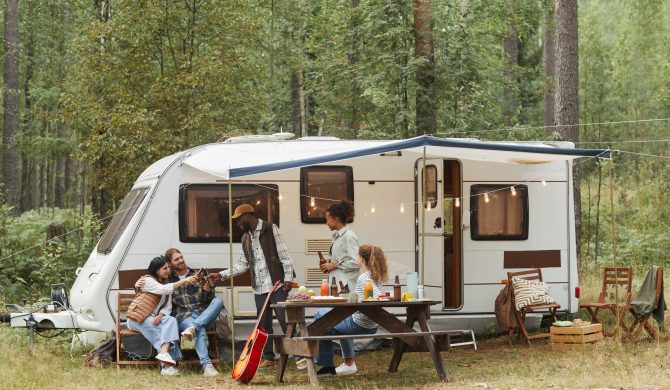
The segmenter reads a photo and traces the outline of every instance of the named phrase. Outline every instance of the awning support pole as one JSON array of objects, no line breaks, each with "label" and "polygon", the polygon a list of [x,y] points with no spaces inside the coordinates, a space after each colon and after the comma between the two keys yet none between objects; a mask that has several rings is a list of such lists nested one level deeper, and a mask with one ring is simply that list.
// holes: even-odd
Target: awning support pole
[{"label": "awning support pole", "polygon": [[235,362],[235,312],[234,287],[233,264],[233,230],[232,217],[233,213],[232,204],[232,182],[229,177],[228,184],[228,198],[229,224],[228,228],[229,242],[229,259],[230,281],[230,299],[232,323],[231,332],[231,346],[232,354],[231,360],[234,366]]},{"label": "awning support pole", "polygon": [[422,217],[421,232],[421,272],[420,276],[421,284],[424,285],[424,276],[425,254],[425,220],[426,198],[426,192],[427,188],[426,181],[426,148],[424,145],[423,150],[423,167],[421,175],[422,179],[422,196],[421,213]]}]

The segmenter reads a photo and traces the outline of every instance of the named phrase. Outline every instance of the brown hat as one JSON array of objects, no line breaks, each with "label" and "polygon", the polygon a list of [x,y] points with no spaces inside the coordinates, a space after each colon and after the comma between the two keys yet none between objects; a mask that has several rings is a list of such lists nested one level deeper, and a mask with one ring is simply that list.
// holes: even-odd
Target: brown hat
[{"label": "brown hat", "polygon": [[250,213],[254,213],[254,209],[251,205],[247,204],[242,204],[238,206],[237,206],[232,217],[232,219],[236,219],[243,215],[243,214]]}]

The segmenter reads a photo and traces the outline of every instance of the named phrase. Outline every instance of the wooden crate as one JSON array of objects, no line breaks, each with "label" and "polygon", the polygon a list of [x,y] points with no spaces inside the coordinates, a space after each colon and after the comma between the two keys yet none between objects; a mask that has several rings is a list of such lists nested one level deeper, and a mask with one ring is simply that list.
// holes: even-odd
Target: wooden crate
[{"label": "wooden crate", "polygon": [[552,326],[550,329],[550,337],[552,349],[569,349],[577,347],[580,347],[597,342],[603,339],[602,324],[597,323],[588,325],[576,327],[560,327]]}]

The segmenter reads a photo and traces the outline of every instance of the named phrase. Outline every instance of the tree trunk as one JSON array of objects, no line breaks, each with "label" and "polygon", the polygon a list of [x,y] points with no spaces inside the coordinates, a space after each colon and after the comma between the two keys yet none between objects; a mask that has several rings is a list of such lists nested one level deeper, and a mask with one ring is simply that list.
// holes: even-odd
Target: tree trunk
[{"label": "tree trunk", "polygon": [[[578,27],[577,0],[557,0],[555,17],[556,35],[556,79],[555,110],[557,127],[554,133],[557,139],[574,142],[579,142],[579,116],[578,39]],[[581,200],[579,184],[579,169],[574,165],[573,177],[576,233],[576,244],[579,249],[581,239]]]},{"label": "tree trunk", "polygon": [[306,96],[304,76],[304,71],[301,69],[298,73],[299,96],[300,112],[300,123],[301,137],[305,137],[308,136],[307,117],[307,109]]},{"label": "tree trunk", "polygon": [[416,131],[417,135],[432,134],[436,133],[437,123],[437,114],[436,93],[434,84],[435,76],[434,54],[432,12],[430,0],[414,0],[414,22],[415,56],[418,62],[416,73],[417,90],[416,101]]},{"label": "tree trunk", "polygon": [[291,97],[291,126],[293,134],[300,134],[301,128],[301,114],[300,91],[300,85],[299,80],[298,71],[294,71],[291,75],[290,83]]},{"label": "tree trunk", "polygon": [[[348,62],[353,75],[358,73],[354,69],[359,60],[358,39],[357,25],[358,21],[356,13],[360,3],[360,0],[352,0],[351,4],[352,10],[352,14],[350,20],[350,31],[353,31],[352,35],[350,51],[348,54]],[[357,79],[353,76],[350,81],[350,96],[349,100],[350,106],[350,118],[348,126],[352,133],[352,136],[358,133],[359,125],[359,121],[360,101],[359,97],[361,94]]]},{"label": "tree trunk", "polygon": [[514,23],[511,23],[509,28],[504,37],[504,50],[507,61],[507,74],[510,85],[505,92],[506,98],[506,105],[504,109],[504,116],[508,125],[514,125],[516,122],[516,118],[519,106],[518,87],[518,74],[517,70],[518,66],[519,48],[517,33]]},{"label": "tree trunk", "polygon": [[4,81],[3,107],[4,111],[3,122],[3,180],[8,204],[13,207],[10,213],[15,216],[21,214],[19,172],[19,162],[15,137],[18,133],[19,125],[19,9],[18,0],[5,0],[4,53],[4,67],[3,71]]},{"label": "tree trunk", "polygon": [[[24,88],[24,112],[22,128],[22,140],[23,144],[21,148],[21,211],[27,211],[33,209],[34,205],[35,183],[33,154],[28,147],[29,141],[32,137],[31,125],[32,123],[32,98],[30,92],[30,85],[33,77],[34,59],[34,27],[30,27],[28,35],[28,39],[25,48],[25,56],[26,62]],[[27,16],[31,21],[34,17],[33,8],[33,2],[28,1],[28,7]]]},{"label": "tree trunk", "polygon": [[544,8],[544,23],[543,46],[544,71],[545,75],[544,90],[544,116],[545,138],[549,138],[549,135],[553,132],[553,127],[556,123],[555,118],[555,92],[554,88],[555,84],[555,32],[554,9],[554,0],[547,0],[547,4]]}]

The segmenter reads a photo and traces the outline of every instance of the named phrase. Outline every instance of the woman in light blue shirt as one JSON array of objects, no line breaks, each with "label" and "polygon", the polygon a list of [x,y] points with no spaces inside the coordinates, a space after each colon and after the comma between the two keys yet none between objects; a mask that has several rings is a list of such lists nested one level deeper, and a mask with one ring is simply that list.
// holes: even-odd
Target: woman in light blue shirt
[{"label": "woman in light blue shirt", "polygon": [[354,213],[354,207],[352,203],[348,201],[343,201],[332,205],[325,211],[326,223],[330,230],[334,232],[332,238],[332,244],[330,252],[331,258],[330,263],[325,263],[321,265],[321,270],[326,273],[329,273],[329,283],[334,276],[337,282],[341,281],[348,286],[350,291],[354,291],[357,279],[360,272],[360,267],[357,260],[359,247],[358,238],[347,224],[353,221]]}]

